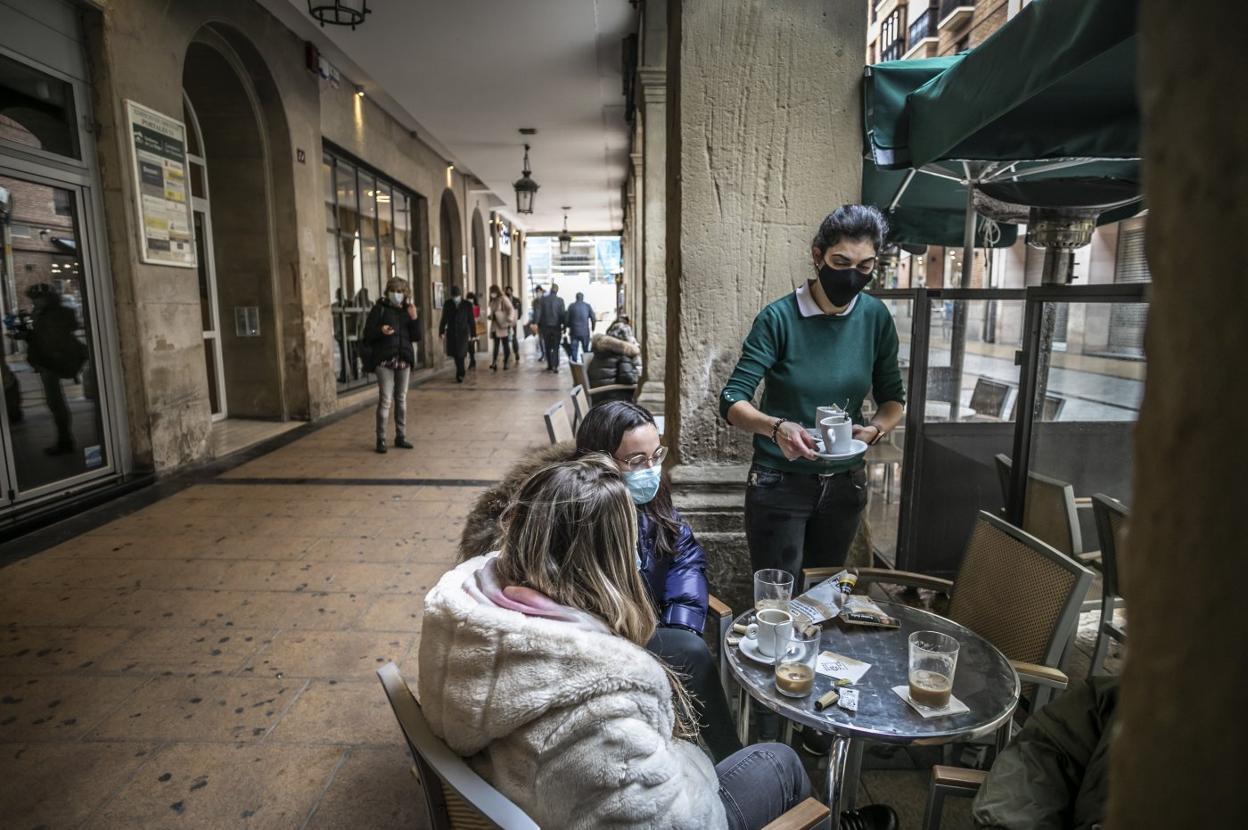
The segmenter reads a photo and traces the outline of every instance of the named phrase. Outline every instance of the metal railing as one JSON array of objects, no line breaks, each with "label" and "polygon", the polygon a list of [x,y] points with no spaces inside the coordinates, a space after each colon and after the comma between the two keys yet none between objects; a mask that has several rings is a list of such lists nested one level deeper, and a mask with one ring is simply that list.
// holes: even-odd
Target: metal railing
[{"label": "metal railing", "polygon": [[942,21],[959,8],[974,8],[976,0],[941,0],[939,17]]},{"label": "metal railing", "polygon": [[899,37],[884,49],[881,54],[881,61],[893,61],[901,59],[905,49],[905,43],[904,39]]},{"label": "metal railing", "polygon": [[908,27],[907,43],[911,49],[923,39],[937,37],[937,9],[929,6]]}]

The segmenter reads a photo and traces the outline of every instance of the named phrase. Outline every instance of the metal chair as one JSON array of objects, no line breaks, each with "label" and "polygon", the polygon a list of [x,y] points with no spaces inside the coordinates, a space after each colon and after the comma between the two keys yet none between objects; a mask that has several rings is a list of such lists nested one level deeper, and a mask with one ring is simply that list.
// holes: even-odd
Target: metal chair
[{"label": "metal chair", "polygon": [[[574,383],[582,387],[589,398],[591,405],[603,402],[595,398],[606,393],[627,392],[630,400],[635,400],[639,387],[635,384],[611,384],[594,387],[590,386],[585,362],[568,361]],[[612,398],[603,398],[603,400],[614,399],[619,396],[612,396]]]},{"label": "metal chair", "polygon": [[[1092,509],[1092,499],[1075,497],[1072,484],[1035,472],[1029,472],[1022,529],[1050,544],[1063,553],[1087,564],[1096,564],[1100,557],[1099,551],[1085,551],[1078,511]],[[1012,465],[1011,457],[999,453],[994,458],[1001,486],[1003,501],[1007,504]]]},{"label": "metal chair", "polygon": [[[1030,705],[1033,710],[1045,705],[1054,690],[1065,689],[1069,679],[1057,666],[1076,629],[1082,601],[1094,576],[1090,570],[1038,538],[985,511],[980,510],[955,581],[918,574],[874,568],[860,568],[858,584],[884,583],[937,590],[950,594],[948,617],[987,639],[1007,657],[1024,682],[1023,697],[1034,694]],[[807,587],[834,575],[840,568],[803,569],[803,584]]]},{"label": "metal chair", "polygon": [[574,441],[574,433],[572,425],[564,408],[564,404],[561,400],[549,408],[544,412],[544,417],[549,439],[552,445],[564,442]]},{"label": "metal chair", "polygon": [[[376,671],[414,759],[416,772],[420,779],[433,830],[539,830],[539,826],[521,809],[474,771],[440,739],[433,733],[424,717],[419,703],[403,679],[396,664],[391,662]],[[763,830],[811,830],[829,817],[828,807],[809,797],[766,826]]]},{"label": "metal chair", "polygon": [[1124,596],[1120,580],[1119,559],[1125,542],[1129,509],[1120,502],[1104,494],[1095,494],[1092,498],[1092,505],[1101,548],[1102,593],[1100,622],[1089,669],[1088,677],[1103,673],[1103,665],[1111,638],[1123,646],[1126,642],[1126,631],[1114,622],[1114,610]]},{"label": "metal chair", "polygon": [[579,427],[589,409],[588,400],[584,387],[577,383],[572,389],[570,394],[573,410],[572,428],[574,433],[579,432]]},{"label": "metal chair", "polygon": [[402,678],[397,666],[392,661],[377,671],[390,704],[412,754],[434,830],[486,830],[490,828],[503,828],[519,830],[538,830],[538,825],[517,806],[476,773],[432,732],[414,695]]}]

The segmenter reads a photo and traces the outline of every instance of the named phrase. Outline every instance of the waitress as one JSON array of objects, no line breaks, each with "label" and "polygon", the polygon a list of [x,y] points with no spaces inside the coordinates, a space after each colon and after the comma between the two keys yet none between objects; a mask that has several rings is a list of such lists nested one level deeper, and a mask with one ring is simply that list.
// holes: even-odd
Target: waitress
[{"label": "waitress", "polygon": [[[801,568],[843,565],[867,501],[867,483],[862,450],[832,460],[820,458],[807,426],[814,426],[816,407],[835,404],[846,408],[854,421],[853,437],[868,445],[877,443],[900,423],[903,416],[904,390],[898,363],[898,337],[891,314],[880,300],[860,292],[870,281],[887,229],[883,215],[873,206],[844,205],[823,219],[810,249],[816,277],[762,309],[744,343],[740,359],[720,395],[720,412],[730,424],[755,436],[745,507],[745,527],[753,569],[776,568],[792,572],[799,587]],[[864,423],[860,405],[871,391],[878,407],[872,422]],[[764,379],[767,384],[758,408],[751,403],[758,386]]]}]

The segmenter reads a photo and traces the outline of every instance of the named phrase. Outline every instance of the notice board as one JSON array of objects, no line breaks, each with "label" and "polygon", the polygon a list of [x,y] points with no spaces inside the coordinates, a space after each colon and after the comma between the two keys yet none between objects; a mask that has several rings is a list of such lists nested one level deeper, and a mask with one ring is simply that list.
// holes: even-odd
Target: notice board
[{"label": "notice board", "polygon": [[190,268],[197,267],[188,182],[185,124],[127,99],[126,108],[132,149],[136,192],[138,197],[140,257],[144,263]]}]

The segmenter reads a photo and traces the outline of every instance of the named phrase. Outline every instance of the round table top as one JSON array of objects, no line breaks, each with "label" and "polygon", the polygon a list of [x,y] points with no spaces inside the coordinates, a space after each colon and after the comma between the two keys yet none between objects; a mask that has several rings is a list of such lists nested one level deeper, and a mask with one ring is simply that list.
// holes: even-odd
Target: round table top
[{"label": "round table top", "polygon": [[[728,662],[735,678],[755,700],[793,722],[825,732],[886,743],[913,744],[940,744],[990,735],[1013,714],[1020,692],[1020,679],[1006,658],[990,643],[959,624],[935,614],[898,603],[878,602],[879,606],[900,622],[900,629],[867,628],[830,621],[824,624],[821,649],[872,664],[856,685],[845,687],[859,690],[858,711],[850,712],[835,705],[821,712],[814,708],[815,701],[835,686],[834,678],[817,673],[812,694],[801,698],[788,697],[775,691],[773,667],[746,658],[738,646],[728,647]],[[952,694],[970,709],[964,714],[924,718],[891,689],[908,685],[908,636],[917,630],[935,630],[958,639],[960,646]],[[740,616],[735,622],[744,622],[753,615],[753,610]]]}]

